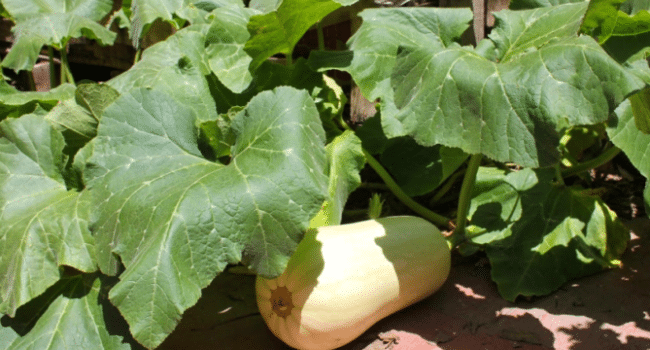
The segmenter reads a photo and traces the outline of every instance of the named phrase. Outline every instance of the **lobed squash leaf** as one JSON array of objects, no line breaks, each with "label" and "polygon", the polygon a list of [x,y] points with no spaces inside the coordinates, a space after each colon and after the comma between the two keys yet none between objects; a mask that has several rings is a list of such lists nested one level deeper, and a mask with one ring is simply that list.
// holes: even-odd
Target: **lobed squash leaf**
[{"label": "lobed squash leaf", "polygon": [[355,82],[359,87],[364,96],[370,100],[374,100],[380,97],[384,98],[391,95],[390,77],[395,65],[397,51],[399,46],[432,45],[436,43],[447,45],[460,40],[461,35],[468,29],[472,18],[471,9],[407,8],[385,8],[381,9],[367,9],[358,14],[363,20],[362,25],[348,42],[348,46],[354,53],[349,67],[339,68],[350,72]]},{"label": "lobed squash leaf", "polygon": [[127,321],[136,340],[149,348],[158,346],[177,324],[183,311],[196,303],[204,287],[230,263],[244,262],[258,274],[275,277],[281,273],[311,219],[325,199],[327,180],[325,174],[326,158],[324,146],[325,137],[315,104],[306,92],[287,87],[281,87],[256,95],[232,120],[231,127],[237,137],[232,149],[232,158],[228,164],[205,160],[198,148],[197,115],[160,91],[137,89],[123,95],[104,111],[96,136],[86,147],[93,149],[84,173],[88,189],[94,193],[98,217],[94,224],[99,266],[104,273],[115,276],[119,271],[119,261],[126,267],[118,282],[110,291],[109,297]]},{"label": "lobed squash leaf", "polygon": [[509,173],[491,168],[480,168],[470,210],[472,224],[468,229],[475,244],[484,245],[491,264],[492,277],[505,300],[514,301],[517,296],[538,296],[550,293],[569,280],[585,276],[616,265],[627,244],[629,233],[614,213],[596,196],[590,194],[588,190],[566,187],[553,183],[554,169],[524,170]]},{"label": "lobed squash leaf", "polygon": [[236,93],[240,93],[246,89],[254,78],[248,69],[252,59],[243,49],[250,37],[247,27],[250,17],[259,12],[234,5],[214,10],[211,14],[211,24],[206,36],[206,58],[211,69],[224,86]]},{"label": "lobed squash leaf", "polygon": [[1,64],[16,71],[25,70],[31,71],[43,46],[48,45],[60,50],[64,49],[68,41],[72,38],[84,37],[98,41],[102,45],[112,44],[117,35],[98,23],[110,10],[113,2],[109,0],[65,1],[61,0],[46,0],[42,1],[30,0],[4,0],[3,4],[16,23],[12,30],[15,35],[15,41],[10,51]]},{"label": "lobed squash leaf", "polygon": [[171,36],[166,40],[153,45],[144,51],[141,60],[124,73],[110,80],[107,84],[122,94],[138,88],[152,88],[162,91],[180,103],[193,110],[201,120],[215,120],[217,116],[217,107],[211,95],[210,83],[206,77],[210,72],[210,68],[205,60],[204,51],[205,38],[200,26],[192,26],[182,30]]},{"label": "lobed squash leaf", "polygon": [[88,193],[67,189],[64,177],[66,159],[63,153],[65,143],[62,135],[41,116],[27,115],[17,119],[8,119],[0,123],[0,131],[3,137],[0,141],[0,223],[0,276],[0,312],[13,316],[19,307],[42,293],[60,279],[59,267],[64,265],[86,272],[96,271],[95,240],[89,231],[90,213],[90,201]]}]

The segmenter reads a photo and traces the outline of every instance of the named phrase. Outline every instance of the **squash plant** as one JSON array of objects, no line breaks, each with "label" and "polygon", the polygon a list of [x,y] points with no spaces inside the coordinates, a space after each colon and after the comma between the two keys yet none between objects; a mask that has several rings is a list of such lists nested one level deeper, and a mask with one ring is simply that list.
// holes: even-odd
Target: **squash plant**
[{"label": "squash plant", "polygon": [[[475,46],[461,45],[461,35],[471,26],[471,9],[377,8],[359,12],[363,22],[343,51],[314,50],[307,59],[293,56],[294,48],[304,33],[334,11],[356,14],[367,3],[350,0],[250,0],[132,0],[105,17],[106,1],[32,0],[2,0],[3,12],[15,20],[19,39],[1,64],[7,69],[30,70],[36,53],[45,44],[61,51],[63,60],[68,39],[82,35],[108,45],[114,37],[101,23],[119,22],[137,44],[157,19],[171,24],[177,31],[166,39],[143,50],[131,69],[102,84],[78,84],[66,74],[65,84],[47,93],[19,92],[4,81],[0,87],[0,293],[0,347],[10,349],[102,348],[158,347],[201,296],[203,288],[230,265],[242,264],[267,279],[281,275],[308,226],[339,225],[349,196],[361,183],[360,171],[367,163],[409,210],[444,228],[455,222],[450,244],[466,255],[483,249],[491,262],[493,279],[504,299],[547,294],[569,280],[616,265],[629,236],[614,212],[582,181],[571,181],[623,151],[643,176],[650,176],[647,95],[650,70],[646,60],[650,27],[647,4],[637,1],[602,0],[587,2],[512,0],[511,9],[496,13],[496,24],[490,35]],[[345,94],[336,81],[323,73],[333,69],[348,72],[368,100],[378,100],[378,115],[354,130],[345,122]],[[454,213],[435,213],[425,199],[440,200],[455,181],[462,182]],[[52,26],[28,26],[26,13],[34,12]],[[106,324],[109,317],[128,326],[128,333]],[[71,32],[49,32],[60,27],[57,21],[73,24]],[[597,148],[590,158],[582,158],[576,148]],[[578,142],[580,129],[597,136]],[[268,59],[285,56],[286,66]]]}]

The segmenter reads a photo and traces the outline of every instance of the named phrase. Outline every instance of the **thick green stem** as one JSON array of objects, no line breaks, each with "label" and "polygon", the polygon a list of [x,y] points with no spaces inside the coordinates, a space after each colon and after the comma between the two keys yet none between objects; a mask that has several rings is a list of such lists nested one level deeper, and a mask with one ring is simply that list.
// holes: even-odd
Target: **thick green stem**
[{"label": "thick green stem", "polygon": [[457,224],[453,236],[456,238],[453,240],[458,242],[464,239],[467,222],[467,216],[471,200],[471,196],[477,174],[482,158],[482,154],[475,154],[470,157],[463,181],[459,197],[457,213]]},{"label": "thick green stem", "polygon": [[[403,203],[412,210],[426,219],[441,227],[449,227],[449,219],[426,208],[410,198],[392,178],[385,168],[369,153],[363,148],[363,152],[367,162],[380,177],[384,182],[390,191]],[[345,130],[352,130],[348,124],[341,119],[338,120],[341,128]]]},{"label": "thick green stem", "polygon": [[609,162],[617,155],[621,152],[621,149],[615,146],[612,146],[600,154],[596,157],[588,161],[582,162],[562,171],[562,176],[566,178],[567,177],[579,174],[579,173],[593,169],[598,167]]},{"label": "thick green stem", "polygon": [[56,67],[54,61],[53,49],[50,45],[48,48],[49,69],[50,89],[54,88],[56,85],[56,79],[55,75],[56,71]]},{"label": "thick green stem", "polygon": [[362,182],[359,186],[359,188],[373,189],[376,190],[388,190],[388,188],[385,183],[372,183]]},{"label": "thick green stem", "polygon": [[453,173],[439,189],[429,202],[429,205],[432,206],[436,203],[441,200],[443,196],[449,192],[449,191],[453,186],[457,178],[463,175],[465,171],[459,171],[461,172],[457,172]]},{"label": "thick green stem", "polygon": [[74,84],[74,79],[70,70],[69,65],[66,48],[66,46],[65,45],[61,51],[61,82],[62,84],[66,82]]},{"label": "thick green stem", "polygon": [[383,166],[370,154],[364,149],[363,152],[368,163],[382,179],[386,184],[392,193],[403,203],[412,210],[426,219],[432,222],[438,226],[445,227],[449,227],[449,219],[432,211],[421,205],[407,195],[393,179]]},{"label": "thick green stem", "polygon": [[61,60],[60,69],[59,82],[60,84],[64,84],[66,82],[67,76],[65,72],[64,60],[63,58],[64,54],[62,50],[61,53]]},{"label": "thick green stem", "polygon": [[34,78],[33,73],[33,71],[27,71],[27,78],[29,86],[29,91],[36,91],[36,87]]}]

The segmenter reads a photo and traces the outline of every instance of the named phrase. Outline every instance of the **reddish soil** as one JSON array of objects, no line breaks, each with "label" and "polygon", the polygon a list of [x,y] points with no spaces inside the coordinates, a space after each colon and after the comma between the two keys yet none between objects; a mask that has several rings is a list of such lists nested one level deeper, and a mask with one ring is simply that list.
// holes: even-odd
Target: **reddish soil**
[{"label": "reddish soil", "polygon": [[[629,222],[632,239],[622,259],[623,267],[570,282],[551,295],[510,303],[499,297],[495,284],[490,280],[490,270],[486,259],[479,257],[456,261],[443,288],[432,296],[379,322],[355,341],[340,349],[349,350],[506,349],[562,349],[581,350],[604,349],[650,349],[650,219],[642,218]],[[277,350],[289,348],[272,335],[257,312],[253,296],[253,278],[249,276],[222,274],[203,295],[230,285],[229,295],[220,294],[208,300],[204,298],[194,307],[187,311],[178,327],[159,349],[176,349]]]}]

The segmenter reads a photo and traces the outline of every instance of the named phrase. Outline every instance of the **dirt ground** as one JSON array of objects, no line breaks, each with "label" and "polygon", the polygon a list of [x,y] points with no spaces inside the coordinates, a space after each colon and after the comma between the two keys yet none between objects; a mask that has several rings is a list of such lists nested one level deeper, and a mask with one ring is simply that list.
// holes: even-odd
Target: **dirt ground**
[{"label": "dirt ground", "polygon": [[[490,279],[490,270],[485,258],[478,257],[467,260],[457,259],[449,277],[442,289],[427,299],[380,321],[355,341],[340,349],[347,350],[509,349],[535,350],[548,349],[590,350],[595,349],[650,349],[650,219],[640,218],[629,222],[631,241],[622,259],[623,267],[570,282],[552,295],[509,303],[498,296],[496,286]],[[247,350],[256,349],[273,350],[290,349],[272,335],[257,312],[251,276],[223,274],[205,291],[204,295],[229,285],[227,294],[216,294],[212,299],[203,298],[197,305],[186,312],[181,323],[159,349],[208,349]]]}]

